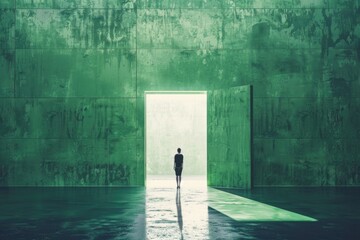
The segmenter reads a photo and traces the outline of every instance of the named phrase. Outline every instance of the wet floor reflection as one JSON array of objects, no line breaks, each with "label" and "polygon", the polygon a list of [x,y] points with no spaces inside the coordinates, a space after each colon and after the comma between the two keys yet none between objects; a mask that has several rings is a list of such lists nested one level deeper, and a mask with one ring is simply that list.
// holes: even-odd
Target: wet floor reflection
[{"label": "wet floor reflection", "polygon": [[[146,233],[147,239],[218,239],[212,234],[215,232],[222,232],[222,236],[226,236],[231,239],[241,237],[252,238],[246,232],[240,233],[231,225],[235,222],[246,222],[250,223],[252,227],[259,226],[254,222],[271,222],[275,221],[282,222],[296,221],[300,222],[315,221],[315,219],[276,207],[206,186],[206,179],[197,177],[183,177],[183,181],[180,189],[176,189],[176,184],[175,177],[157,176],[152,176],[148,179],[146,191]],[[221,223],[218,219],[222,219]]]},{"label": "wet floor reflection", "polygon": [[95,187],[73,188],[33,188],[0,188],[0,239],[145,239],[145,191],[141,188],[99,188]]},{"label": "wet floor reflection", "polygon": [[[360,210],[359,206],[360,198],[360,188],[274,188],[254,189],[250,191],[224,189],[220,191],[209,188],[198,179],[193,179],[184,176],[180,191],[176,189],[175,177],[169,181],[155,180],[146,187],[122,188],[0,188],[0,239],[137,239],[295,239],[360,239]],[[291,221],[295,215],[289,215],[289,211],[314,218],[319,221]],[[260,222],[253,218],[267,217]],[[279,209],[288,210],[284,212]]]},{"label": "wet floor reflection", "polygon": [[175,177],[163,178],[153,178],[148,181],[146,191],[146,233],[147,239],[208,239],[209,233],[208,226],[207,191],[205,178],[184,178],[180,189],[176,189],[176,184]]},{"label": "wet floor reflection", "polygon": [[177,218],[180,232],[181,236],[181,239],[183,239],[183,222],[181,206],[181,193],[180,189],[177,189],[176,194],[176,200],[177,214]]},{"label": "wet floor reflection", "polygon": [[233,219],[237,221],[256,222],[267,222],[280,221],[285,222],[296,221],[300,222],[313,221],[317,221],[316,219],[300,214],[280,208],[276,207],[256,201],[246,198],[222,191],[209,187],[208,190],[208,205],[212,208]]}]

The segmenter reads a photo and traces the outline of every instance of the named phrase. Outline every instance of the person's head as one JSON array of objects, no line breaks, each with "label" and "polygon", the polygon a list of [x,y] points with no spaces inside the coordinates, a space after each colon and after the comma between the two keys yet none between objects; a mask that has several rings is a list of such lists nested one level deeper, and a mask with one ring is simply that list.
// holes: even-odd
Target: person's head
[{"label": "person's head", "polygon": [[181,148],[178,148],[177,151],[179,153],[181,153]]}]

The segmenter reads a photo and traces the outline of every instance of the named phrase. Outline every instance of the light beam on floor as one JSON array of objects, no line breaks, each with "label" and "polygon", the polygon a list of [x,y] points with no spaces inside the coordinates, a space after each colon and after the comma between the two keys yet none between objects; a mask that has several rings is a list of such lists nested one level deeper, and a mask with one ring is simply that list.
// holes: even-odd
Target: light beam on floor
[{"label": "light beam on floor", "polygon": [[209,187],[207,191],[208,197],[208,206],[237,221],[254,221],[258,222],[263,221],[263,222],[284,221],[317,221],[316,219],[296,213],[289,211],[253,200],[229,193]]}]

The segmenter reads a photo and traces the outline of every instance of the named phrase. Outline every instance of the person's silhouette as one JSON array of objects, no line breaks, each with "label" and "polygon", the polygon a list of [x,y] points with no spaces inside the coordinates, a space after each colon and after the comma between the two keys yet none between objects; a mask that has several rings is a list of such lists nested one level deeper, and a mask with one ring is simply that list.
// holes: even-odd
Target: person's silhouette
[{"label": "person's silhouette", "polygon": [[174,168],[176,177],[177,187],[178,188],[180,188],[181,178],[181,176],[183,168],[183,158],[184,158],[182,154],[181,155],[181,150],[179,147],[177,150],[178,153],[174,156]]}]

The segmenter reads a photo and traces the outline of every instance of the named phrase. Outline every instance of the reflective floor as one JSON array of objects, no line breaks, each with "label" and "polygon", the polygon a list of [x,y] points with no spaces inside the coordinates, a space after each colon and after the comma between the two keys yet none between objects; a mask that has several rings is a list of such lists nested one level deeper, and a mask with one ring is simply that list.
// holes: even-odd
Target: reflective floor
[{"label": "reflective floor", "polygon": [[175,179],[157,178],[148,179],[147,188],[0,188],[0,239],[360,239],[360,188],[257,188],[250,191],[215,189],[206,187],[205,182],[199,178],[184,178],[180,191],[176,189]]}]

